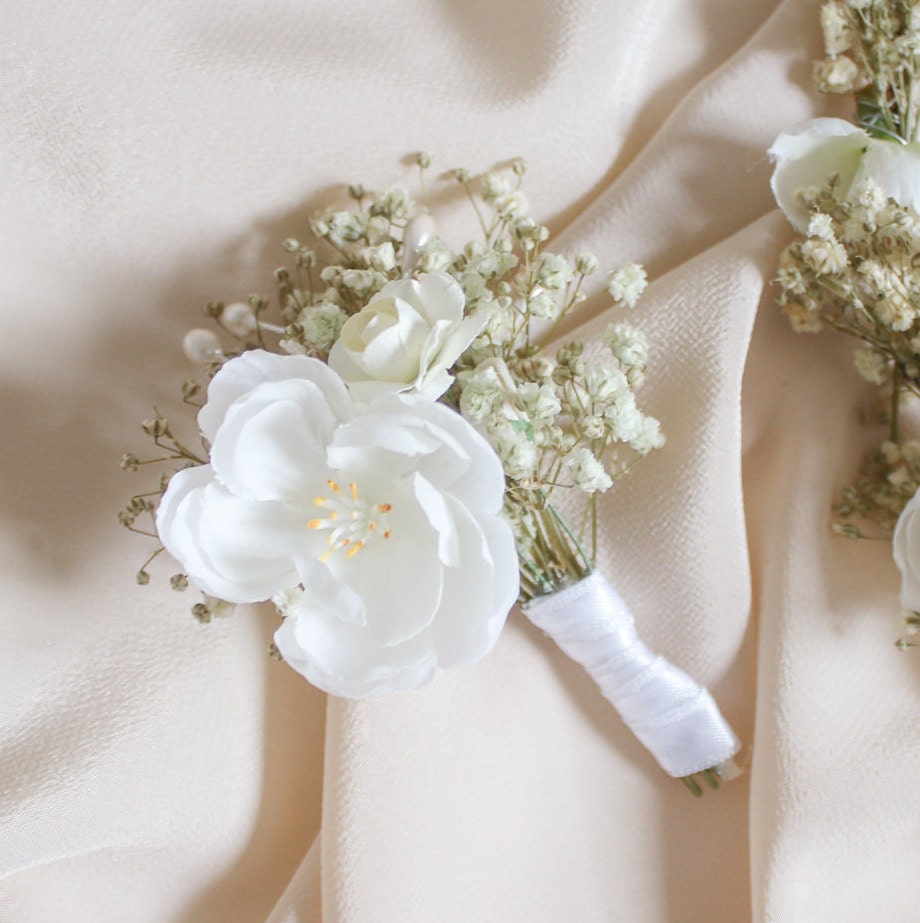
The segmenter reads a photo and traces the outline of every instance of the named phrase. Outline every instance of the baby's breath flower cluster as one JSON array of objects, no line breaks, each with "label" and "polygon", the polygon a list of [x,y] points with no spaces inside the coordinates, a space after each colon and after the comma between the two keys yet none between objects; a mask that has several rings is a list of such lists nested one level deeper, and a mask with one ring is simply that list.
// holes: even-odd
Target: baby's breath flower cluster
[{"label": "baby's breath flower cluster", "polygon": [[910,141],[918,140],[920,102],[913,86],[920,53],[920,5],[914,0],[830,0],[821,7],[821,21],[826,57],[814,65],[814,78],[820,90],[835,94],[857,93],[860,125],[877,136]]},{"label": "baby's breath flower cluster", "polygon": [[[889,533],[918,484],[913,473],[914,442],[901,442],[900,413],[906,395],[920,396],[920,217],[913,207],[889,198],[869,174],[848,189],[837,174],[829,176],[824,185],[801,189],[798,196],[811,213],[806,234],[782,251],[777,278],[781,291],[778,302],[798,332],[817,332],[828,325],[865,343],[853,356],[859,375],[882,388],[888,408],[884,416],[890,428],[888,441],[865,460],[858,483],[844,489],[842,502],[834,509],[845,523],[835,527],[844,534],[857,537],[862,534],[850,518],[868,519]],[[814,75],[819,89],[829,93],[857,93],[857,122],[870,135],[898,145],[918,140],[920,103],[916,77],[920,44],[920,4],[912,0],[829,0],[820,8],[826,58],[815,65]]]},{"label": "baby's breath flower cluster", "polygon": [[[781,290],[778,301],[796,331],[814,333],[829,326],[862,342],[853,357],[859,375],[880,388],[884,410],[872,416],[888,424],[887,440],[866,456],[855,483],[844,488],[835,509],[834,531],[851,538],[869,537],[863,530],[867,521],[895,540],[895,560],[902,572],[902,605],[908,583],[904,573],[917,566],[897,547],[904,517],[913,504],[920,482],[920,442],[901,433],[904,406],[920,397],[920,199],[916,196],[920,127],[920,3],[915,0],[827,0],[820,9],[826,57],[815,65],[814,77],[820,91],[856,94],[855,127],[838,119],[818,119],[781,135],[770,152],[778,162],[772,184],[780,206],[801,235],[781,253],[777,278]],[[912,634],[920,623],[920,616],[909,609],[906,625]],[[814,185],[800,181],[807,174]],[[796,169],[802,170],[792,188]]]},{"label": "baby's breath flower cluster", "polygon": [[[596,499],[639,459],[665,442],[658,421],[639,410],[635,393],[645,377],[649,346],[643,333],[626,323],[611,324],[601,345],[570,341],[552,350],[544,346],[558,324],[585,300],[584,281],[599,269],[599,260],[591,253],[565,255],[548,248],[549,230],[531,217],[522,185],[526,165],[517,159],[508,169],[478,176],[457,169],[448,180],[462,187],[478,220],[482,236],[454,250],[438,236],[426,203],[415,203],[404,188],[373,192],[358,184],[347,187],[348,205],[323,209],[309,219],[309,240],[287,239],[282,244],[292,264],[275,270],[276,298],[255,294],[234,303],[211,302],[204,310],[217,329],[194,329],[184,338],[185,353],[211,376],[229,359],[256,348],[314,357],[334,364],[345,324],[370,305],[388,284],[439,274],[462,292],[464,318],[473,318],[471,340],[448,369],[452,383],[439,400],[456,409],[492,443],[506,473],[505,512],[515,530],[520,558],[523,600],[551,592],[590,573],[594,565],[596,538]],[[643,268],[633,263],[607,274],[607,291],[623,308],[633,307],[648,282]],[[554,499],[562,490],[583,497],[584,512],[573,526],[561,515]],[[149,498],[135,498],[124,522],[153,511],[169,476]],[[205,461],[170,440],[167,455],[152,460],[200,465]],[[196,617],[205,622],[225,611],[222,602],[208,597],[194,607]],[[430,156],[418,155],[421,190],[425,193]],[[399,323],[399,313],[377,313],[374,324]],[[191,404],[200,386],[185,381],[182,397]],[[128,455],[122,466],[134,470],[142,463]],[[177,574],[172,586],[183,590],[188,582]],[[158,438],[173,439],[167,426]]]}]

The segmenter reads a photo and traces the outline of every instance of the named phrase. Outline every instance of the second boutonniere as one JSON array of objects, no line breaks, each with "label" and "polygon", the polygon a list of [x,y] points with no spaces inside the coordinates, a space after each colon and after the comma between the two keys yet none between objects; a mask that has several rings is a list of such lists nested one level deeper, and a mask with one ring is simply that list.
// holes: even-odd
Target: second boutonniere
[{"label": "second boutonniere", "polygon": [[[171,579],[178,590],[194,584],[205,596],[192,610],[203,623],[244,603],[271,602],[280,616],[273,652],[319,688],[351,699],[424,685],[441,669],[473,664],[491,650],[515,602],[593,676],[606,696],[666,771],[700,794],[699,778],[716,788],[739,744],[707,691],[640,643],[627,606],[596,570],[597,497],[664,441],[658,421],[641,411],[636,394],[645,376],[648,345],[642,332],[625,323],[611,325],[602,343],[566,342],[552,349],[534,334],[538,324],[550,332],[584,300],[583,283],[599,266],[591,253],[567,257],[547,249],[548,230],[529,217],[521,185],[524,166],[516,161],[509,175],[493,172],[477,180],[456,172],[481,226],[481,238],[454,250],[443,241],[427,205],[415,206],[404,189],[375,193],[352,185],[349,206],[324,210],[311,218],[312,243],[283,242],[295,265],[277,270],[277,300],[252,294],[246,302],[207,305],[217,329],[190,330],[184,348],[211,378],[196,418],[201,447],[191,451],[162,414],[143,424],[169,466],[157,492],[134,497],[121,518],[132,530],[147,515],[161,545],[184,569]],[[607,289],[623,309],[634,306],[646,283],[644,270],[633,264],[608,273]],[[195,403],[201,386],[189,380],[182,388],[186,402]],[[134,470],[147,462],[128,454],[122,466]],[[577,517],[563,515],[557,498],[564,495]],[[430,158],[419,155],[422,189]]]},{"label": "second boutonniere", "polygon": [[[858,478],[844,489],[835,510],[834,530],[853,538],[866,537],[866,523],[894,542],[894,559],[902,574],[901,602],[908,636],[916,634],[920,621],[920,501],[920,442],[905,433],[905,409],[920,396],[920,71],[920,5],[903,0],[833,0],[820,7],[826,57],[815,65],[814,76],[822,92],[855,95],[855,123],[825,117],[801,124],[780,135],[769,152],[775,163],[772,185],[778,204],[800,235],[781,254],[777,278],[781,291],[779,302],[797,332],[815,333],[829,326],[862,342],[853,356],[859,375],[878,386],[887,437],[864,461]],[[914,643],[901,638],[897,645],[905,649]]]}]

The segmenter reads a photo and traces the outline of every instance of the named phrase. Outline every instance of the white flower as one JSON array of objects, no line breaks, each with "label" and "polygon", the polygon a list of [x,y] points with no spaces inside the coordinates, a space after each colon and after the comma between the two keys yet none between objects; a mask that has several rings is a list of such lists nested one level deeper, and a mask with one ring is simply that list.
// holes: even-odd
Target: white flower
[{"label": "white flower", "polygon": [[833,2],[827,2],[822,5],[820,16],[826,54],[831,55],[836,55],[846,51],[852,46],[852,38],[846,16],[839,3]]},{"label": "white flower", "polygon": [[570,476],[575,487],[587,493],[604,492],[612,486],[613,482],[601,463],[590,450],[584,447],[576,447],[566,458],[563,463]]},{"label": "white flower", "polygon": [[630,446],[641,455],[645,455],[655,449],[661,448],[665,443],[665,438],[660,429],[660,422],[655,418],[646,415],[642,420],[638,432],[629,442]]},{"label": "white flower", "polygon": [[518,591],[517,560],[511,527],[500,515],[505,480],[500,461],[484,439],[453,410],[414,395],[381,394],[368,405],[354,404],[343,382],[319,360],[251,351],[226,363],[212,381],[198,424],[212,446],[210,464],[178,471],[171,480],[157,511],[157,528],[163,544],[204,592],[235,603],[276,599],[286,617],[274,640],[286,662],[316,685],[333,694],[356,698],[382,691],[416,687],[430,680],[437,668],[473,663],[492,647]]},{"label": "white flower", "polygon": [[813,76],[817,86],[823,92],[834,94],[844,94],[854,91],[861,80],[860,70],[855,62],[844,54],[838,57],[831,57],[815,63],[813,70]]},{"label": "white flower", "polygon": [[428,273],[442,271],[449,269],[453,263],[455,258],[451,250],[438,239],[433,239],[420,246],[417,267],[421,272]]},{"label": "white flower", "polygon": [[396,265],[396,260],[394,247],[392,241],[389,240],[375,246],[362,249],[359,254],[361,258],[370,268],[384,273],[393,269]]},{"label": "white flower", "polygon": [[524,415],[515,406],[518,390],[514,378],[503,358],[491,357],[482,361],[471,371],[467,371],[461,374],[462,389],[459,404],[461,413],[480,427],[481,432],[487,431],[484,425],[490,418],[500,416],[503,420],[512,422],[525,420]]},{"label": "white flower", "polygon": [[460,408],[463,416],[477,423],[483,423],[490,417],[502,409],[506,399],[505,393],[496,383],[485,381],[472,381],[463,390],[460,400]]},{"label": "white flower", "polygon": [[807,232],[807,236],[829,241],[835,239],[832,219],[829,215],[820,213],[815,213],[810,216]]},{"label": "white flower", "polygon": [[511,185],[509,180],[505,177],[499,174],[488,173],[482,178],[481,185],[481,191],[483,198],[487,201],[492,201],[511,192]]},{"label": "white flower", "polygon": [[606,344],[616,359],[626,368],[633,368],[645,366],[648,360],[648,342],[643,332],[626,324],[618,324],[608,327],[605,337]]},{"label": "white flower", "polygon": [[547,384],[540,384],[532,382],[523,382],[518,389],[518,397],[521,405],[528,416],[531,420],[540,422],[551,421],[563,410],[554,386]]},{"label": "white flower", "polygon": [[328,351],[336,341],[347,318],[346,312],[336,304],[324,301],[316,305],[304,309],[298,317],[298,323],[302,326],[304,339],[313,348],[322,352]]},{"label": "white flower", "polygon": [[349,386],[356,398],[366,400],[382,392],[415,391],[431,400],[437,400],[449,387],[453,380],[448,370],[481,331],[486,321],[484,317],[464,317],[465,296],[459,284],[449,275],[442,273],[426,273],[419,280],[409,279],[388,282],[367,305],[345,322],[339,337],[329,354],[329,365]]},{"label": "white flower", "polygon": [[534,289],[527,301],[527,309],[532,316],[537,318],[554,319],[558,316],[559,310],[559,306],[553,296],[547,292],[538,287]]},{"label": "white flower", "polygon": [[559,255],[550,253],[543,253],[540,258],[535,270],[535,276],[538,284],[545,289],[552,291],[559,291],[573,279],[572,267],[565,258]]},{"label": "white flower", "polygon": [[802,244],[802,257],[804,262],[818,274],[827,275],[841,272],[847,267],[847,254],[845,248],[835,239],[828,240],[818,237],[811,237]]},{"label": "white flower", "polygon": [[604,410],[604,417],[612,437],[617,440],[630,443],[634,440],[641,440],[643,431],[644,419],[636,404],[635,397],[631,391],[623,390],[618,394],[616,399]]},{"label": "white flower", "polygon": [[916,493],[910,500],[901,514],[896,525],[893,538],[893,557],[902,577],[900,600],[902,607],[914,611],[920,611],[920,515],[920,493]]},{"label": "white flower", "polygon": [[838,175],[840,196],[846,200],[865,195],[864,181],[872,180],[886,197],[892,198],[900,204],[920,211],[920,143],[904,144],[870,138],[866,132],[843,119],[821,118],[801,123],[778,137],[768,152],[776,164],[771,182],[773,192],[779,206],[796,229],[805,234],[809,225],[810,211],[799,195],[801,190],[825,184],[831,175]]},{"label": "white flower", "polygon": [[615,399],[619,394],[628,389],[628,381],[622,371],[605,365],[591,364],[585,368],[582,382],[584,390],[590,401],[606,403]]},{"label": "white flower", "polygon": [[619,269],[611,272],[607,276],[607,289],[615,301],[625,303],[631,308],[635,306],[640,296],[647,286],[647,275],[642,265],[631,263]]},{"label": "white flower", "polygon": [[888,361],[886,356],[872,347],[864,347],[854,352],[854,359],[855,365],[861,377],[877,385],[883,384],[888,371]]},{"label": "white flower", "polygon": [[538,463],[538,452],[532,434],[525,421],[512,422],[500,415],[490,419],[489,434],[490,440],[498,453],[505,471],[510,478],[519,480],[532,476]]},{"label": "white flower", "polygon": [[529,209],[529,203],[524,193],[520,190],[514,190],[498,197],[494,201],[494,206],[498,214],[503,217],[510,216],[516,217],[526,215]]}]

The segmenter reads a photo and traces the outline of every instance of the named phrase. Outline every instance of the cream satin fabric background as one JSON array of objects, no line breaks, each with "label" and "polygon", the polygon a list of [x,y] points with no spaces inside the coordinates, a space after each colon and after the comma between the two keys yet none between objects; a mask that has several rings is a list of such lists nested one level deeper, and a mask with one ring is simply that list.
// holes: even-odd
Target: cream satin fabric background
[{"label": "cream satin fabric background", "polygon": [[[817,5],[806,1],[438,0],[386,4],[321,0],[122,0],[84,4],[42,0],[3,7],[0,112],[0,280],[2,324],[0,483],[0,919],[5,923],[308,923],[499,923],[527,921],[914,923],[920,919],[920,817],[917,800],[920,660],[895,652],[897,579],[885,545],[853,545],[828,534],[828,505],[874,435],[859,426],[855,409],[867,395],[849,369],[847,343],[793,336],[763,287],[790,232],[771,204],[764,150],[781,128],[830,107],[806,91],[808,60],[818,52]],[[204,628],[186,614],[191,601],[156,584],[139,590],[130,578],[147,551],[115,524],[115,511],[143,481],[116,468],[120,453],[145,448],[136,423],[156,404],[173,408],[176,383],[189,373],[178,345],[199,304],[269,286],[282,240],[341,182],[411,183],[404,154],[431,149],[439,166],[479,169],[522,154],[534,213],[562,234],[559,247],[595,249],[605,265],[641,259],[656,281],[635,313],[655,347],[645,405],[662,420],[670,442],[604,500],[603,567],[632,606],[646,641],[710,686],[745,743],[746,778],[698,802],[660,773],[584,676],[515,612],[493,655],[418,692],[355,704],[327,700],[264,654],[273,619],[256,609]],[[467,231],[456,202],[440,202],[449,236]],[[585,335],[605,329],[604,299],[587,305]]]}]

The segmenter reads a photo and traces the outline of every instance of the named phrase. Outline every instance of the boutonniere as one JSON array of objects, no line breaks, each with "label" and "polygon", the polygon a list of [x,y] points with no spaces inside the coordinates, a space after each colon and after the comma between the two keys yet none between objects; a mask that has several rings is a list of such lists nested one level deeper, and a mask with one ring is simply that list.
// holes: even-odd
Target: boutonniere
[{"label": "boutonniere", "polygon": [[[284,241],[291,265],[276,270],[277,295],[206,306],[214,327],[190,330],[183,347],[210,379],[205,392],[195,380],[182,383],[183,398],[199,406],[194,437],[159,413],[143,424],[165,468],[158,490],[134,497],[121,515],[126,527],[150,533],[183,569],[171,582],[180,591],[193,584],[203,595],[192,611],[202,623],[227,614],[238,604],[271,602],[280,617],[271,652],[323,691],[351,698],[420,687],[439,670],[473,664],[491,650],[514,603],[587,669],[664,769],[701,794],[700,780],[716,788],[739,744],[706,690],[641,644],[627,606],[597,570],[597,497],[665,441],[658,420],[644,413],[638,398],[650,349],[643,333],[627,323],[611,324],[602,343],[567,342],[547,347],[554,328],[584,301],[583,281],[598,270],[598,259],[587,252],[569,257],[548,249],[549,231],[530,217],[521,185],[525,165],[517,160],[509,170],[474,179],[463,170],[455,174],[479,220],[481,237],[456,250],[441,238],[433,215],[400,188],[376,193],[351,185],[348,203],[311,216],[310,242]],[[635,263],[609,272],[606,288],[624,312],[635,304],[646,284],[645,272]],[[148,462],[127,454],[121,464],[135,470]],[[430,158],[419,155],[422,190]]]},{"label": "boutonniere", "polygon": [[[772,186],[777,202],[799,235],[781,254],[778,276],[779,302],[796,331],[814,333],[828,326],[862,341],[853,358],[858,373],[879,387],[888,437],[865,458],[856,482],[844,488],[835,509],[834,530],[851,538],[867,537],[867,524],[894,541],[894,559],[903,576],[901,598],[907,634],[915,634],[920,623],[920,500],[920,442],[904,435],[904,409],[920,395],[920,73],[920,5],[900,0],[834,0],[820,7],[826,57],[815,65],[814,76],[820,91],[855,95],[854,123],[825,117],[801,124],[780,135],[769,151],[775,163]],[[914,644],[901,638],[897,643],[903,650]]]}]

